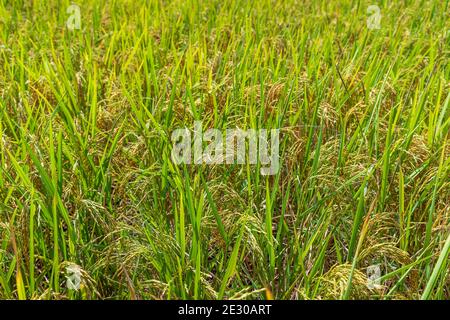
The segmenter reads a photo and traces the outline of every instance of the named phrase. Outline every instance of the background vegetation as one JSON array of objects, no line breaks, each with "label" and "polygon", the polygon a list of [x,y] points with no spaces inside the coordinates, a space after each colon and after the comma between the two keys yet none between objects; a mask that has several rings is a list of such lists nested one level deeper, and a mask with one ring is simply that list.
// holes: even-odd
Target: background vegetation
[{"label": "background vegetation", "polygon": [[[81,9],[81,30],[66,28],[68,0],[0,0],[0,299],[173,299],[190,298],[319,299],[449,299],[450,203],[449,0],[359,1],[275,1],[201,0],[150,1],[120,0],[77,1]],[[170,158],[172,130],[192,126],[195,120],[202,120],[205,128],[281,128],[280,147],[281,171],[275,176],[262,176],[255,165],[174,166]],[[82,285],[79,291],[66,288],[67,267],[78,265],[82,273]],[[366,25],[368,5],[381,7],[381,28],[371,30]],[[382,276],[379,286],[367,287],[367,267],[379,264]]]}]

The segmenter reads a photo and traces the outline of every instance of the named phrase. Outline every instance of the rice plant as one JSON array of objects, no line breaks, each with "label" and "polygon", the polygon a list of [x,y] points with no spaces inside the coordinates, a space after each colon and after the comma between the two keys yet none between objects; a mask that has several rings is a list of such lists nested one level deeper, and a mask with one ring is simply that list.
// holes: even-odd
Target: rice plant
[{"label": "rice plant", "polygon": [[[449,1],[321,0],[256,0],[88,0],[0,1],[0,299],[450,299],[450,134]],[[279,169],[265,175],[263,160],[246,151],[241,161],[175,163],[173,132],[181,128],[193,136],[197,122],[203,131],[213,128],[224,134],[230,129],[279,131]],[[197,147],[206,148],[208,143],[200,141]]]}]

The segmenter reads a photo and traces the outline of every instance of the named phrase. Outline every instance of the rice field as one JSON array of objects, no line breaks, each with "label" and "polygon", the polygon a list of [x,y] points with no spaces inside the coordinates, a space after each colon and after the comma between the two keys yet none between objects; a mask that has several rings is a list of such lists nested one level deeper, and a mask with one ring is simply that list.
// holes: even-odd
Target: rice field
[{"label": "rice field", "polygon": [[[450,5],[448,0],[407,0],[401,1],[359,0],[257,0],[86,0],[66,1],[0,0],[0,299],[265,299],[288,300],[333,299],[450,299],[450,66]],[[225,139],[227,130],[238,129],[247,132],[275,132],[279,135],[256,139],[259,148],[266,143],[268,155],[252,152],[250,139],[244,140],[242,158],[209,162],[194,152],[190,161],[175,162],[177,143],[173,133],[180,129],[190,138],[199,133],[200,140],[185,143],[183,148],[208,149],[206,132],[215,132],[214,141]],[[276,163],[271,171],[263,168]]]}]

